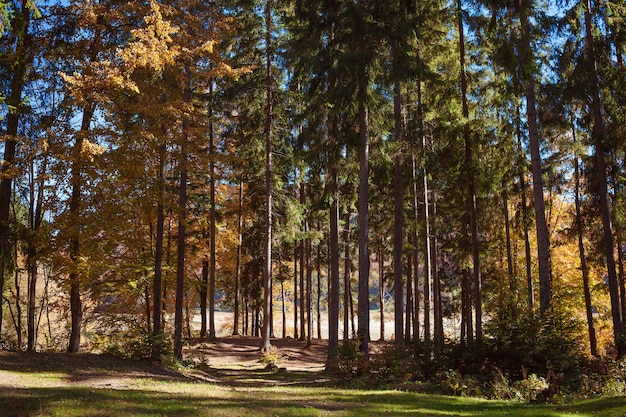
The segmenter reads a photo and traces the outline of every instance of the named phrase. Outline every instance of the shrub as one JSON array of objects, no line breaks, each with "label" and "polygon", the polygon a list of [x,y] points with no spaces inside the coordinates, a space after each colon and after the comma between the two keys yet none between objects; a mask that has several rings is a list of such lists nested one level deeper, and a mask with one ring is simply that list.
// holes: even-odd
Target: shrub
[{"label": "shrub", "polygon": [[259,361],[266,365],[266,369],[277,370],[278,368],[278,363],[284,356],[275,345],[271,345],[267,351],[263,352]]},{"label": "shrub", "polygon": [[543,317],[533,315],[521,314],[515,309],[510,309],[492,320],[485,328],[488,338],[486,342],[486,354],[491,361],[513,378],[521,380],[526,378],[526,373],[534,373],[538,375],[552,376],[547,380],[553,393],[558,392],[562,384],[574,388],[580,384],[582,375],[582,370],[580,365],[582,361],[582,348],[580,340],[581,329],[580,323],[571,316],[561,312],[552,312]]},{"label": "shrub", "polygon": [[535,374],[532,374],[526,379],[515,381],[511,386],[515,394],[515,398],[520,401],[525,402],[534,401],[549,388],[549,385],[545,378],[539,377]]}]

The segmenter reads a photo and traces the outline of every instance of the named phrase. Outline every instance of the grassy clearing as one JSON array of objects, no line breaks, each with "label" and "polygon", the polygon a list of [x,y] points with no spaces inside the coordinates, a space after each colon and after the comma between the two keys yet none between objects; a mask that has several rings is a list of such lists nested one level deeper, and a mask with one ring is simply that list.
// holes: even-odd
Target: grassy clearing
[{"label": "grassy clearing", "polygon": [[[0,390],[0,415],[4,417],[46,416],[63,417],[107,417],[111,416],[164,417],[244,416],[248,417],[281,416],[425,416],[543,417],[596,416],[605,417],[617,417],[626,416],[626,398],[610,398],[585,401],[565,406],[524,404],[392,391],[357,390],[327,387],[271,386],[254,387],[248,384],[227,386],[201,383],[160,381],[151,379],[130,380],[126,387],[114,389],[108,387],[84,386],[79,383],[63,386],[64,380],[58,380],[56,385],[51,375],[46,375],[47,386],[36,386],[37,376],[29,373],[18,375],[25,384],[19,388],[3,386]],[[6,373],[0,372],[0,385]]]}]

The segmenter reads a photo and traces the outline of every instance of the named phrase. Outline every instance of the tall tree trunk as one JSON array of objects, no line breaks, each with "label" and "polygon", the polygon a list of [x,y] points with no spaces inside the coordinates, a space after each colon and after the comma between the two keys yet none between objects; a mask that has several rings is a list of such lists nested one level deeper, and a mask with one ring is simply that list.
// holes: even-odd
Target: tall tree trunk
[{"label": "tall tree trunk", "polygon": [[347,206],[344,216],[343,243],[344,241],[344,283],[343,306],[343,339],[347,341],[350,337],[349,333],[350,325],[349,327],[351,300],[351,293],[352,289],[351,282],[351,260],[350,255],[351,227],[350,220],[351,214],[349,205]]},{"label": "tall tree trunk", "polygon": [[165,215],[164,202],[165,198],[166,152],[166,145],[164,143],[159,146],[159,154],[158,152],[159,164],[157,174],[157,222],[156,227],[155,258],[153,284],[153,306],[154,310],[153,319],[153,334],[156,340],[153,346],[152,355],[155,359],[159,357],[161,352],[161,346],[160,339],[163,332],[161,319],[163,312],[163,264],[163,253],[164,231]]},{"label": "tall tree trunk", "polygon": [[437,227],[437,194],[434,189],[432,193],[433,195],[432,231],[433,237],[432,259],[433,282],[433,296],[435,304],[434,309],[434,331],[435,351],[439,356],[443,351],[444,340],[443,327],[443,314],[442,293],[440,276],[438,268],[438,250]]},{"label": "tall tree trunk", "polygon": [[[305,312],[306,314],[305,305],[305,277],[307,270],[308,263],[306,247],[306,238],[301,238],[299,243],[300,249],[300,280],[299,284],[300,288],[299,294],[300,314],[300,336],[299,340],[304,341],[306,338],[306,333],[305,329],[306,321]],[[306,203],[306,187],[303,178],[301,174],[300,183],[300,204],[303,208]],[[302,227],[305,234],[306,234],[306,220],[303,220]]]},{"label": "tall tree trunk", "polygon": [[71,330],[68,348],[68,353],[74,353],[78,352],[80,345],[80,333],[82,322],[82,304],[80,293],[81,276],[78,270],[78,266],[80,255],[80,219],[82,184],[82,170],[83,166],[82,155],[83,142],[87,138],[94,110],[93,105],[88,105],[83,109],[83,113],[80,131],[76,135],[76,139],[73,150],[73,156],[71,173],[72,191],[69,204],[72,232],[70,239],[70,259],[72,263],[72,268],[69,275],[70,295]]},{"label": "tall tree trunk", "polygon": [[[188,168],[188,156],[187,152],[189,137],[189,123],[187,116],[183,116],[182,135],[180,161],[180,173],[178,219],[177,253],[176,276],[175,307],[174,340],[174,351],[175,357],[179,360],[183,360],[183,317],[185,266],[186,236],[187,196]],[[184,97],[185,103],[191,103],[191,72],[189,66],[186,64],[185,73],[185,78]]]},{"label": "tall tree trunk", "polygon": [[[36,314],[36,294],[38,271],[36,242],[31,238],[28,243],[28,254],[27,259],[29,274],[28,308],[27,321],[27,331],[28,335],[27,348],[28,351],[34,351],[36,346],[38,327],[35,322]],[[30,228],[36,240],[37,232],[40,228],[43,218],[43,204],[45,180],[47,172],[47,167],[48,153],[44,152],[41,170],[38,174],[39,178],[37,182],[37,194],[35,202],[35,175],[34,170],[31,172],[30,211],[29,215],[30,219]],[[41,309],[39,316],[41,318]]]},{"label": "tall tree trunk", "polygon": [[[317,324],[317,338],[322,339],[321,313],[321,252],[321,245],[318,243],[317,250],[316,268],[317,272],[317,295],[316,302]],[[321,228],[318,222],[318,232]]]},{"label": "tall tree trunk", "polygon": [[414,248],[413,253],[414,262],[413,263],[413,278],[414,282],[413,285],[415,290],[414,297],[413,339],[415,343],[419,342],[419,326],[420,322],[419,317],[420,304],[419,283],[419,244],[418,225],[420,221],[418,181],[417,172],[417,165],[415,153],[411,152],[411,173],[412,197],[411,205],[414,225],[413,227],[412,240]]},{"label": "tall tree trunk", "polygon": [[426,169],[426,138],[422,135],[422,159],[423,167],[422,171],[423,191],[423,218],[424,230],[423,235],[424,257],[424,340],[427,350],[430,351],[431,345],[431,291],[432,275],[432,264],[430,220],[428,189],[428,177]]},{"label": "tall tree trunk", "polygon": [[408,345],[411,339],[411,328],[413,316],[413,290],[412,286],[413,280],[413,270],[412,266],[413,258],[410,254],[407,258],[407,266],[406,270],[407,274],[406,290],[405,325],[404,342]]},{"label": "tall tree trunk", "polygon": [[516,122],[516,126],[517,146],[519,154],[518,169],[518,173],[520,184],[520,188],[522,216],[522,224],[524,236],[527,292],[528,311],[532,313],[534,309],[534,289],[532,271],[531,246],[530,245],[528,207],[526,193],[526,186],[525,173],[526,159],[522,146],[521,137],[522,137],[519,106],[515,106],[517,115]]},{"label": "tall tree trunk", "polygon": [[617,275],[614,254],[614,245],[611,221],[611,216],[608,198],[607,179],[604,142],[605,138],[604,123],[602,115],[602,107],[594,46],[593,44],[591,6],[590,0],[585,0],[585,48],[588,66],[592,103],[592,109],[593,123],[592,136],[595,148],[595,154],[598,191],[600,199],[601,215],[603,227],[603,239],[606,262],[613,323],[614,342],[620,353],[623,349],[621,340],[624,331],[622,318]]},{"label": "tall tree trunk", "polygon": [[239,187],[238,221],[238,238],[237,255],[235,277],[234,313],[233,331],[233,335],[239,335],[239,313],[240,307],[239,303],[241,295],[240,294],[241,270],[242,246],[242,236],[243,214],[243,182],[240,182]]},{"label": "tall tree trunk", "polygon": [[[209,261],[205,255],[202,261],[201,280],[199,286],[200,310],[201,317],[201,321],[200,338],[207,338],[207,304],[208,292],[209,270]],[[205,241],[208,237],[206,231],[203,231],[202,236]]]},{"label": "tall tree trunk", "polygon": [[282,339],[286,338],[286,311],[285,298],[284,281],[281,280],[280,283],[281,292],[282,316]]},{"label": "tall tree trunk", "polygon": [[384,243],[381,237],[380,247],[378,252],[379,276],[379,299],[380,321],[380,340],[384,342],[385,336],[385,316],[384,312],[385,304],[385,292],[384,269],[384,262],[383,247]]},{"label": "tall tree trunk", "polygon": [[[332,198],[329,216],[330,228],[329,244],[330,248],[330,263],[328,285],[329,337],[327,359],[327,368],[332,369],[337,368],[338,351],[339,325],[339,286],[340,282],[339,263],[339,196],[338,163],[338,145],[336,135],[336,122],[335,117],[332,113],[328,115],[328,138],[330,154],[329,179],[331,183],[331,194]],[[330,86],[333,87],[333,81],[331,80]]]},{"label": "tall tree trunk", "polygon": [[294,245],[294,286],[292,298],[293,298],[294,314],[294,339],[298,339],[298,289],[299,285],[298,284],[298,279],[299,275],[298,268],[298,256],[297,245]]},{"label": "tall tree trunk", "polygon": [[[312,310],[312,274],[313,270],[312,265],[312,251],[311,240],[308,236],[306,239],[307,264],[306,285],[306,299],[307,321],[307,335],[306,339],[307,343],[306,346],[309,347],[312,345],[312,338],[313,328],[312,317],[313,319]],[[305,229],[308,233],[308,224],[305,220]]]},{"label": "tall tree trunk", "polygon": [[16,333],[18,350],[22,350],[23,346],[22,339],[23,332],[22,327],[22,310],[21,306],[22,302],[21,297],[21,293],[20,274],[19,269],[16,268],[14,272],[15,301],[16,312],[15,313],[15,317],[13,317]]},{"label": "tall tree trunk", "polygon": [[270,306],[272,289],[271,285],[272,271],[272,194],[273,190],[272,181],[273,170],[272,161],[273,92],[272,61],[272,18],[271,14],[272,8],[271,0],[266,0],[265,5],[265,20],[266,62],[266,97],[265,144],[265,185],[266,197],[265,230],[264,271],[263,278],[264,285],[263,302],[263,315],[262,338],[261,350],[265,352],[269,350],[271,345],[270,340],[271,332],[270,327],[271,315]]},{"label": "tall tree trunk", "polygon": [[[337,123],[336,116],[331,108],[328,115],[328,121],[329,169],[328,175],[331,189],[331,205],[329,215],[330,230],[329,243],[329,255],[328,300],[329,336],[327,358],[327,369],[332,370],[338,368],[339,312],[339,288],[340,281],[339,262],[339,187],[338,170],[339,148],[337,133]],[[335,20],[339,13],[339,5],[337,0],[330,0],[328,12],[330,18],[329,37],[331,44],[335,41]],[[333,67],[335,51],[331,50],[331,61],[329,66],[328,85],[328,92],[331,97],[336,87],[337,77]]]},{"label": "tall tree trunk", "polygon": [[402,142],[402,98],[400,81],[396,78],[394,85],[394,117],[395,121],[394,132],[394,136],[398,148],[395,155],[393,176],[394,190],[394,217],[393,240],[394,278],[394,323],[395,339],[396,343],[404,343],[403,322],[403,315],[404,311],[403,304],[404,300],[403,289],[403,249],[404,227],[404,191],[401,144]]},{"label": "tall tree trunk", "polygon": [[531,157],[531,168],[533,179],[533,189],[539,271],[540,297],[540,310],[543,315],[548,311],[551,305],[552,292],[551,283],[551,267],[549,235],[546,218],[542,171],[542,163],[536,105],[535,87],[533,69],[533,53],[531,47],[530,25],[528,14],[530,6],[522,3],[519,8],[519,15],[521,26],[521,34],[518,57],[525,91],[527,120],[530,140],[529,146]]},{"label": "tall tree trunk", "polygon": [[[587,323],[589,338],[591,355],[598,356],[597,347],[597,342],[593,319],[593,315],[591,295],[589,283],[589,270],[586,262],[585,249],[583,238],[584,234],[580,205],[580,180],[579,159],[577,155],[574,156],[575,182],[575,204],[576,216],[575,221],[578,240],[579,254],[582,274]],[[575,136],[575,129],[573,129],[574,134]]]},{"label": "tall tree trunk", "polygon": [[215,161],[217,156],[216,154],[214,133],[213,116],[213,82],[212,78],[209,82],[210,105],[209,114],[209,148],[210,160],[209,164],[210,176],[210,243],[209,271],[208,290],[209,314],[209,332],[208,336],[209,340],[215,340],[216,336],[215,317],[215,296],[216,274],[216,236],[217,232],[216,223],[216,193],[215,189],[216,181]]},{"label": "tall tree trunk", "polygon": [[480,249],[478,237],[477,214],[475,184],[473,147],[469,125],[469,110],[467,96],[467,82],[465,70],[465,47],[463,13],[461,0],[457,0],[458,25],[459,33],[459,50],[461,74],[462,112],[463,112],[464,122],[463,134],[465,146],[465,157],[464,166],[467,182],[467,210],[471,235],[472,257],[474,292],[475,313],[476,331],[476,341],[479,346],[482,342],[482,282],[480,264]]},{"label": "tall tree trunk", "polygon": [[517,288],[514,272],[513,257],[513,253],[511,239],[511,232],[509,211],[509,207],[508,194],[506,190],[503,193],[503,202],[502,206],[505,223],[506,248],[507,256],[507,268],[509,279],[509,289],[512,297],[517,298],[516,292]]},{"label": "tall tree trunk", "polygon": [[369,227],[368,223],[369,193],[369,147],[368,116],[365,103],[366,95],[366,86],[364,80],[360,80],[358,112],[360,145],[359,150],[359,184],[358,207],[358,219],[359,231],[358,235],[359,251],[358,303],[358,327],[357,334],[359,342],[359,350],[367,357],[369,354],[369,277],[369,268],[370,264],[368,242]]},{"label": "tall tree trunk", "polygon": [[32,41],[29,31],[30,23],[30,9],[29,2],[21,1],[21,8],[12,21],[12,29],[15,47],[15,62],[12,66],[12,75],[10,83],[10,92],[6,99],[6,104],[17,110],[8,112],[6,116],[6,127],[4,145],[4,154],[0,171],[0,300],[0,340],[2,334],[3,310],[2,306],[5,275],[5,270],[12,268],[12,250],[9,235],[9,228],[11,197],[13,178],[11,171],[14,167],[17,144],[17,137],[22,105],[22,96],[26,78],[27,67],[31,64],[33,58],[30,49]]}]

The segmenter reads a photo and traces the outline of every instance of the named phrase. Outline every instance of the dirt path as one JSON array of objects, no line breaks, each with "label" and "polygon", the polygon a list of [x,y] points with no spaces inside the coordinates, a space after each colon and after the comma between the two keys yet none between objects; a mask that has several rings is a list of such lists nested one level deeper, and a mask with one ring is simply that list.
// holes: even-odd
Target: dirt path
[{"label": "dirt path", "polygon": [[[26,385],[43,387],[72,385],[99,388],[122,389],[129,387],[134,380],[147,379],[165,381],[178,381],[193,380],[233,386],[245,386],[263,383],[274,385],[308,384],[328,381],[321,373],[326,357],[326,341],[314,341],[310,347],[306,347],[306,342],[290,339],[276,339],[271,342],[276,348],[277,366],[281,369],[269,371],[265,369],[266,364],[260,360],[262,356],[259,349],[260,338],[239,336],[235,337],[221,338],[214,341],[191,340],[185,350],[185,357],[192,365],[175,371],[149,361],[132,361],[109,355],[53,353],[33,353],[0,351],[0,387],[18,388]],[[23,371],[40,374],[36,381],[25,381],[20,375]]]}]

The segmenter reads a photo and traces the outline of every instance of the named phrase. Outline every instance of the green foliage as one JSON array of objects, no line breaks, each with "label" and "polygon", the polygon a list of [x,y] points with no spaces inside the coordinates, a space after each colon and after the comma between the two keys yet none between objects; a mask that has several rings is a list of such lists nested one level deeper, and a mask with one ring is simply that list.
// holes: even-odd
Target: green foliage
[{"label": "green foliage", "polygon": [[349,340],[345,340],[338,348],[338,369],[341,377],[350,380],[361,374],[362,371],[366,364],[366,360],[362,353],[359,350],[359,340],[351,339]]},{"label": "green foliage", "polygon": [[515,398],[523,402],[534,401],[544,392],[549,388],[549,385],[545,378],[539,377],[535,374],[531,374],[527,379],[516,381],[511,385],[515,393]]},{"label": "green foliage", "polygon": [[479,379],[471,375],[463,375],[457,370],[451,369],[443,373],[442,384],[443,388],[455,395],[479,397],[483,395],[482,384]]},{"label": "green foliage", "polygon": [[[126,332],[115,332],[104,334],[93,334],[88,337],[91,344],[92,350],[129,359],[139,360],[150,359],[152,358],[167,362],[168,358],[173,356],[173,347],[172,340],[168,337],[164,335],[154,335],[141,330],[133,330]],[[154,358],[155,352],[160,352],[159,357]]]},{"label": "green foliage", "polygon": [[261,358],[258,360],[262,363],[266,365],[266,369],[274,370],[278,370],[278,363],[284,356],[276,346],[271,345],[269,349],[262,353]]},{"label": "green foliage", "polygon": [[486,348],[485,355],[507,373],[522,380],[526,373],[535,373],[539,375],[545,375],[554,390],[558,391],[559,387],[564,384],[573,387],[580,383],[582,355],[582,347],[580,341],[580,323],[574,318],[563,313],[551,312],[544,318],[538,316],[515,313],[513,308],[492,320],[486,327],[486,332],[490,338],[486,341]]}]

